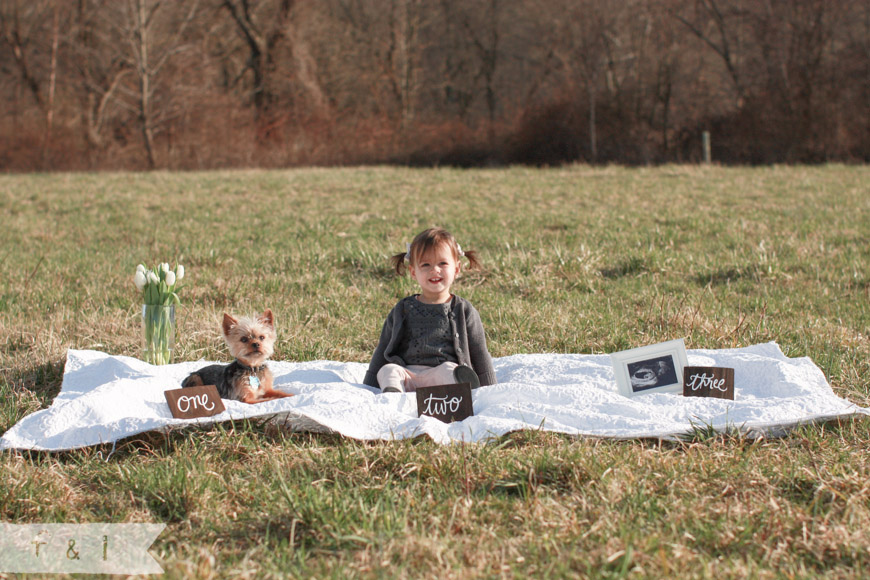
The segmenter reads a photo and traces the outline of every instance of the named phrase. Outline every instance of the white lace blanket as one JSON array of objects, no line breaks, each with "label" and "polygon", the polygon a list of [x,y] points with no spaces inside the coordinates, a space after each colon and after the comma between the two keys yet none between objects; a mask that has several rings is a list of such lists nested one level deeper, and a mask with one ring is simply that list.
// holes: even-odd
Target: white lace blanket
[{"label": "white lace blanket", "polygon": [[50,407],[24,417],[0,438],[0,449],[64,450],[112,442],[147,431],[172,428],[195,423],[259,417],[276,421],[294,431],[335,432],[354,439],[389,440],[427,435],[439,443],[480,441],[517,430],[538,429],[577,435],[614,438],[675,438],[699,428],[737,429],[751,435],[780,435],[786,429],[803,423],[870,414],[870,409],[861,408],[835,395],[820,369],[808,358],[787,358],[775,342],[730,350],[688,350],[689,365],[734,367],[735,371],[735,400],[688,397],[671,393],[651,393],[629,398],[619,395],[608,355],[550,354],[513,355],[494,360],[499,384],[474,390],[474,416],[452,425],[417,415],[415,394],[383,394],[361,384],[366,364],[328,361],[293,362],[271,361],[276,387],[297,396],[254,405],[225,400],[226,412],[208,419],[174,420],[164,399],[164,390],[178,388],[183,377],[207,362],[201,361],[154,367],[140,360],[93,351],[69,350],[61,391]]}]

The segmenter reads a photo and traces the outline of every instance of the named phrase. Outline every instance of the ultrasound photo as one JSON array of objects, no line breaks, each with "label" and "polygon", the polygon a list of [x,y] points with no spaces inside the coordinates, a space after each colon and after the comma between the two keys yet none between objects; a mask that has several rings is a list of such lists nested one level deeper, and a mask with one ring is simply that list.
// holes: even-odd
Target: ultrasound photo
[{"label": "ultrasound photo", "polygon": [[678,382],[674,361],[672,355],[665,356],[627,364],[632,391],[636,392],[667,385],[670,385]]}]

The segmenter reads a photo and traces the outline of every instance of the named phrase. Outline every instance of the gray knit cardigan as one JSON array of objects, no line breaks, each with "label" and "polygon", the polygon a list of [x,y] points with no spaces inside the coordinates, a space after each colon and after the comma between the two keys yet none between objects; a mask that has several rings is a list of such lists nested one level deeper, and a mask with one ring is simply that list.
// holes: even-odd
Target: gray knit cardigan
[{"label": "gray knit cardigan", "polygon": [[[451,328],[454,338],[454,346],[459,364],[469,366],[477,373],[481,385],[491,385],[497,382],[492,360],[487,348],[484,328],[478,312],[469,301],[454,295],[451,301],[451,307],[448,312]],[[417,299],[417,294],[403,299],[391,310],[383,326],[378,346],[376,348],[364,379],[364,384],[378,388],[377,373],[385,364],[392,363],[406,366],[398,351],[401,343],[403,324],[403,301]]]}]

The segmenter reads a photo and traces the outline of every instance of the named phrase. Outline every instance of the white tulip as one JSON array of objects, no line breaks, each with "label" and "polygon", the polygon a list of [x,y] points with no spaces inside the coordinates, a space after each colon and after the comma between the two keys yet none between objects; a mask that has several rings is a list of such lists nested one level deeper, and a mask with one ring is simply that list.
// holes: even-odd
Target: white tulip
[{"label": "white tulip", "polygon": [[160,280],[158,276],[152,271],[148,271],[148,282],[151,283],[155,284],[159,284]]},{"label": "white tulip", "polygon": [[145,266],[143,264],[139,264],[136,269],[137,272],[142,272],[143,274],[146,270]]},{"label": "white tulip", "polygon": [[147,280],[143,269],[142,271],[138,270],[134,276],[134,283],[137,289],[141,291],[145,287]]},{"label": "white tulip", "polygon": [[164,272],[168,272],[170,269],[170,267],[168,263],[162,263],[160,266],[160,270],[161,268]]},{"label": "white tulip", "polygon": [[176,269],[176,278],[179,282],[184,276],[184,272],[185,273],[183,265],[178,265]]},{"label": "white tulip", "polygon": [[176,274],[172,271],[171,270],[166,272],[165,277],[165,281],[167,285],[167,286],[172,287],[176,282]]}]

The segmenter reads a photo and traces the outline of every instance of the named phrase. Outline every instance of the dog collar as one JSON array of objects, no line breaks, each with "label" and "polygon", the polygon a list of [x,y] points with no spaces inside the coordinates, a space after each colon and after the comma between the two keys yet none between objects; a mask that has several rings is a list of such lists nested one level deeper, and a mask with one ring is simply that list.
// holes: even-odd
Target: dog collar
[{"label": "dog collar", "polygon": [[247,366],[240,363],[239,362],[239,366],[243,369],[250,372],[255,373],[259,373],[263,371],[266,367],[266,365],[255,366]]}]

